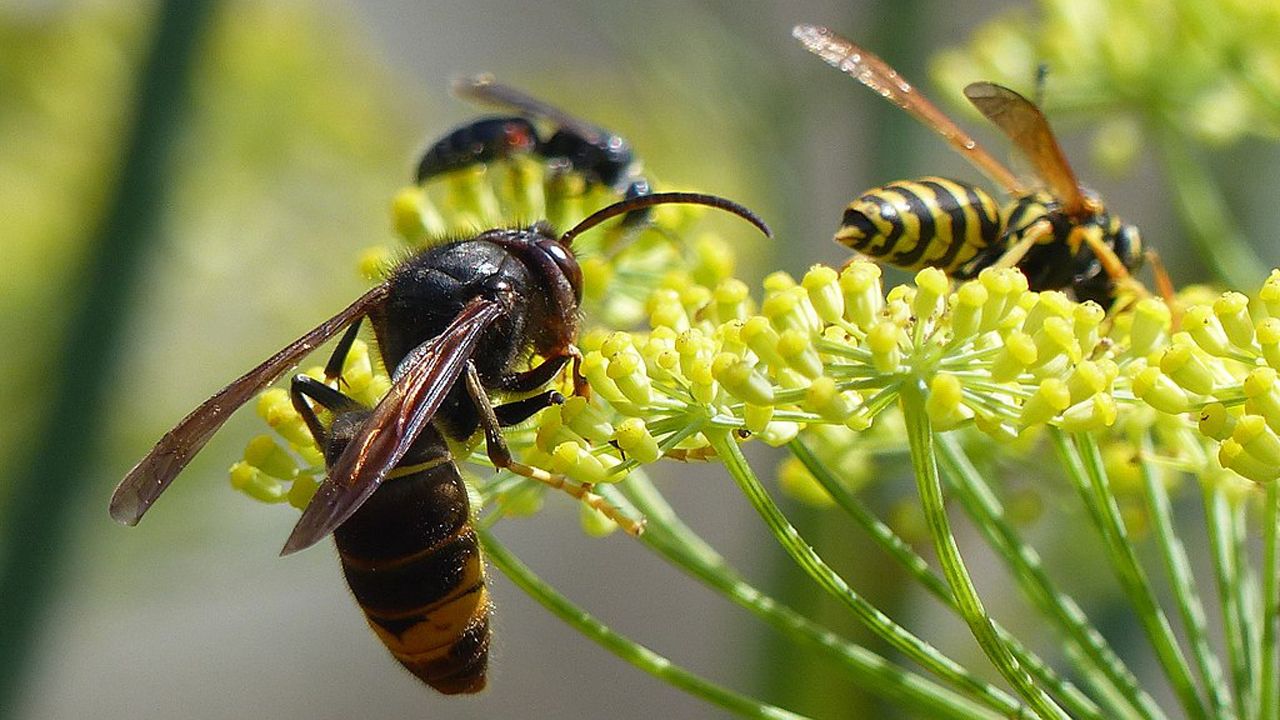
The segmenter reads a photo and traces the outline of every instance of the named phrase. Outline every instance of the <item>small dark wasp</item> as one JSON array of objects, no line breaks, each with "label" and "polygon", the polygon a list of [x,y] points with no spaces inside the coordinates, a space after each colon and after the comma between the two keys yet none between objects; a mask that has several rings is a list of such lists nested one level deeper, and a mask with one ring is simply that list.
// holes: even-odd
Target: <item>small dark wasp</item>
[{"label": "small dark wasp", "polygon": [[[546,160],[554,171],[579,173],[589,182],[610,188],[622,197],[631,198],[651,194],[649,181],[639,173],[639,165],[629,143],[620,135],[581,120],[514,88],[495,82],[489,75],[478,75],[455,81],[453,88],[455,94],[480,104],[518,112],[517,116],[481,118],[456,128],[428,148],[419,163],[415,180],[421,184],[441,174],[518,155],[532,153]],[[533,121],[545,121],[555,128],[545,141],[537,131]],[[648,217],[642,210],[628,215],[623,221],[631,225]]]},{"label": "small dark wasp", "polygon": [[[284,546],[282,555],[302,550],[334,532],[347,580],[376,634],[402,664],[431,686],[445,693],[471,693],[484,687],[489,631],[482,565],[465,490],[444,438],[466,440],[482,428],[492,464],[563,490],[601,510],[635,534],[641,525],[622,516],[583,486],[515,461],[508,449],[501,427],[519,423],[563,398],[553,390],[541,390],[575,357],[583,276],[571,248],[574,237],[613,217],[665,203],[700,204],[733,212],[769,234],[767,226],[747,208],[713,195],[666,193],[627,199],[599,210],[560,236],[545,221],[525,228],[497,229],[423,249],[396,266],[388,279],[209,398],[171,429],[125,477],[110,500],[111,517],[133,526],[235,409],[271,384],[322,343],[346,329],[325,369],[328,383],[337,380],[363,318],[370,319],[385,366],[393,371],[391,389],[371,411],[326,384],[301,375],[293,380],[291,398],[326,457],[327,475]],[[326,430],[310,403],[332,410],[335,418]],[[495,407],[490,392],[528,396]],[[586,392],[574,362],[575,392]],[[522,370],[536,356],[541,362]]]},{"label": "small dark wasp", "polygon": [[[1027,277],[1030,289],[1038,291],[1070,288],[1078,301],[1092,300],[1109,309],[1122,288],[1143,297],[1148,292],[1130,275],[1143,263],[1144,253],[1137,228],[1109,213],[1096,195],[1079,184],[1039,107],[1014,91],[986,81],[966,86],[964,95],[1011,139],[1049,190],[1031,190],[880,58],[826,28],[799,24],[792,33],[810,51],[916,118],[949,142],[955,150],[1014,197],[1003,210],[987,192],[972,184],[936,177],[894,182],[865,192],[847,207],[835,239],[860,253],[905,270],[936,267],[957,279],[970,279],[987,267],[1017,267]],[[1162,295],[1171,299],[1173,289],[1157,260],[1153,263]],[[1145,256],[1158,260],[1150,250]]]}]

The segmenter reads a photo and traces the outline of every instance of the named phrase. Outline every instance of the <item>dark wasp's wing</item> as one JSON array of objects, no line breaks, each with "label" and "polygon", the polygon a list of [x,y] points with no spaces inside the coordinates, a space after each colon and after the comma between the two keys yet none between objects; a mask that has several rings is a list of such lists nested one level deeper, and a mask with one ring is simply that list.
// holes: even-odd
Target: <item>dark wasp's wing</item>
[{"label": "dark wasp's wing", "polygon": [[495,81],[491,75],[480,74],[456,79],[453,84],[454,95],[484,105],[518,112],[531,117],[549,121],[558,126],[570,129],[590,143],[596,144],[601,142],[612,133],[578,118],[515,88]]},{"label": "dark wasp's wing", "polygon": [[965,87],[965,95],[984,115],[1001,129],[1032,164],[1039,178],[1044,181],[1069,217],[1078,218],[1089,214],[1090,210],[1075,174],[1068,163],[1044,115],[1036,105],[1011,89],[990,82],[977,82]]},{"label": "dark wasp's wing", "polygon": [[401,362],[391,388],[334,464],[292,532],[281,553],[287,555],[315,544],[348,519],[373,493],[406,453],[425,425],[429,423],[473,355],[480,336],[501,313],[502,309],[496,302],[478,298],[467,305],[443,333],[418,346]]},{"label": "dark wasp's wing", "polygon": [[317,347],[385,300],[389,288],[384,284],[370,290],[341,312],[305,334],[219,391],[195,409],[163,436],[146,456],[130,470],[114,491],[109,506],[111,517],[122,524],[134,525],[235,410],[276,380]]}]

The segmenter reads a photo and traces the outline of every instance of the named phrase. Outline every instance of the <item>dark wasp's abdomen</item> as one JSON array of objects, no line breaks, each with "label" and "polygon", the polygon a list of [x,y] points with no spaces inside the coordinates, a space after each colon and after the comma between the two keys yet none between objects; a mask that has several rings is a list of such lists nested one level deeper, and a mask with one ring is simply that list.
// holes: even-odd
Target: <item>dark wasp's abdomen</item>
[{"label": "dark wasp's abdomen", "polygon": [[416,174],[416,183],[421,184],[436,176],[468,167],[535,151],[538,146],[538,136],[530,121],[521,117],[489,117],[457,128],[434,143],[422,156]]},{"label": "dark wasp's abdomen", "polygon": [[399,467],[409,473],[389,478],[334,534],[346,579],[373,630],[399,662],[434,689],[447,694],[474,693],[485,687],[490,630],[489,603],[480,548],[470,520],[466,488],[454,464],[446,454],[421,467],[406,459]]}]

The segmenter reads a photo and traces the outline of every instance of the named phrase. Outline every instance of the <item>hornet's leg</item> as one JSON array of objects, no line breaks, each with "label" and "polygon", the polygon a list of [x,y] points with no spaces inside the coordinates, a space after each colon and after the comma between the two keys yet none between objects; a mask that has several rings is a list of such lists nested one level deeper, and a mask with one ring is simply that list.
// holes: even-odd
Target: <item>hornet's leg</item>
[{"label": "hornet's leg", "polygon": [[327,434],[308,399],[333,412],[339,412],[361,408],[360,403],[339,391],[316,379],[304,374],[297,374],[291,382],[290,397],[292,405],[302,418],[316,443],[321,448],[325,447]]},{"label": "hornet's leg", "polygon": [[334,351],[324,369],[326,382],[341,381],[342,371],[347,357],[352,346],[358,335],[361,319],[357,319],[347,329],[335,347]]},{"label": "hornet's leg", "polygon": [[501,425],[473,362],[468,360],[465,375],[465,380],[468,393],[480,416],[480,424],[484,431],[488,456],[496,467],[508,470],[516,474],[542,483],[567,493],[608,517],[631,535],[639,535],[643,530],[643,524],[622,515],[618,509],[610,505],[600,496],[591,491],[590,485],[574,483],[559,475],[553,475],[544,470],[521,463],[512,456],[501,429]]}]

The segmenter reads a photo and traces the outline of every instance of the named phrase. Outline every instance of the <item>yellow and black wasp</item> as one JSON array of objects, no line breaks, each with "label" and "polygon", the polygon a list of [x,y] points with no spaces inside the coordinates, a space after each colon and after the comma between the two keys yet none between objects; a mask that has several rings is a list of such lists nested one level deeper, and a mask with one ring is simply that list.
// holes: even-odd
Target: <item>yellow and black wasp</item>
[{"label": "yellow and black wasp", "polygon": [[[1070,289],[1080,302],[1091,300],[1109,309],[1121,288],[1138,295],[1149,294],[1130,274],[1141,266],[1145,257],[1138,229],[1108,212],[1096,194],[1080,186],[1040,108],[1013,90],[986,81],[969,84],[964,91],[967,98],[1007,135],[1028,160],[1047,189],[1030,189],[882,59],[826,28],[799,24],[792,33],[808,50],[904,110],[946,139],[960,154],[1014,197],[1004,208],[988,192],[972,184],[936,177],[897,181],[866,191],[846,207],[836,241],[879,261],[908,270],[935,266],[955,279],[970,279],[987,267],[1016,267],[1026,275],[1031,290]],[[1157,280],[1166,298],[1173,292],[1157,263]]]}]

